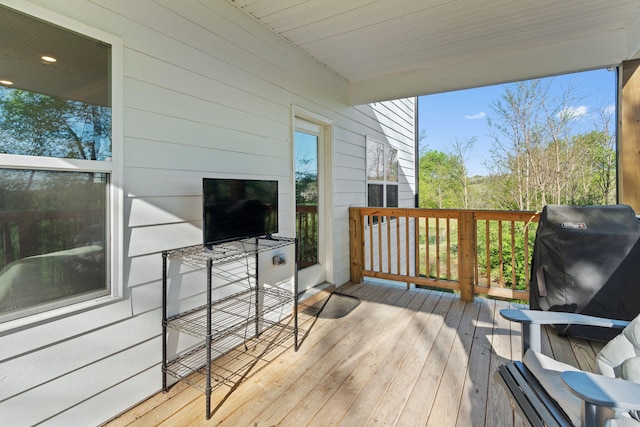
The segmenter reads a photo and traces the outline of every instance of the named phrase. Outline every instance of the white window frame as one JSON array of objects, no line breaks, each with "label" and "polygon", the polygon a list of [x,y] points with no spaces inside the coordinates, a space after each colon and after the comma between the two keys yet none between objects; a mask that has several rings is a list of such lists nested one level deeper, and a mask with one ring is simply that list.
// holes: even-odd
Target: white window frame
[{"label": "white window frame", "polygon": [[111,154],[111,161],[99,161],[0,154],[0,169],[17,169],[77,172],[95,172],[109,174],[108,190],[107,233],[109,240],[109,252],[107,256],[107,278],[110,282],[110,294],[79,302],[71,302],[64,306],[0,323],[0,332],[22,327],[75,313],[114,302],[123,298],[123,214],[123,182],[122,157],[123,135],[122,121],[123,113],[123,44],[121,39],[114,36],[38,6],[18,0],[4,0],[2,5],[36,18],[80,34],[108,43],[111,47],[110,77],[112,129]]}]

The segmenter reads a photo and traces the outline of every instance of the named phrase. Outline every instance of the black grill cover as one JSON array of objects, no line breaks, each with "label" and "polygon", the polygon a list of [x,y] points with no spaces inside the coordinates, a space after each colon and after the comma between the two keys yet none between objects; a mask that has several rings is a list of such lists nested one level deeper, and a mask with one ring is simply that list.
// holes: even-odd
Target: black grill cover
[{"label": "black grill cover", "polygon": [[[530,307],[534,309],[578,313],[631,321],[640,311],[640,225],[632,209],[627,205],[604,206],[580,206],[548,205],[543,209],[535,239],[532,267],[530,294]],[[559,333],[590,339],[607,341],[619,333],[595,327],[555,325]]]}]

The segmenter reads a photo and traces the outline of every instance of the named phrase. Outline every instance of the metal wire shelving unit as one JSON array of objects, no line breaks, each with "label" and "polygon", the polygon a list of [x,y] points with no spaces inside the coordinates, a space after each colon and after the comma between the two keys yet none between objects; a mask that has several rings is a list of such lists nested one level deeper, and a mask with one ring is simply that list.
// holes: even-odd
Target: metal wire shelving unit
[{"label": "metal wire shelving unit", "polygon": [[[268,237],[252,238],[206,247],[198,245],[164,251],[162,255],[163,265],[162,289],[163,293],[163,360],[162,364],[163,380],[163,391],[168,391],[168,376],[184,382],[204,392],[206,401],[206,419],[211,418],[211,391],[222,385],[233,387],[246,376],[249,371],[267,363],[280,351],[291,346],[290,340],[298,351],[298,302],[297,265],[293,267],[292,283],[268,285],[258,282],[258,254],[294,245],[295,261],[298,248],[297,239],[277,236]],[[198,268],[206,267],[206,299],[203,305],[168,317],[168,260],[180,261]],[[201,340],[201,344],[169,359],[167,345],[168,329],[188,334]],[[222,298],[213,298],[213,275],[240,290]],[[269,314],[284,310],[289,305],[293,306],[291,316],[284,319],[270,319]],[[219,359],[238,361],[231,364],[216,364]],[[248,354],[253,357],[240,357],[237,353]],[[244,263],[247,268],[237,268]],[[253,326],[252,333],[248,330]]]}]

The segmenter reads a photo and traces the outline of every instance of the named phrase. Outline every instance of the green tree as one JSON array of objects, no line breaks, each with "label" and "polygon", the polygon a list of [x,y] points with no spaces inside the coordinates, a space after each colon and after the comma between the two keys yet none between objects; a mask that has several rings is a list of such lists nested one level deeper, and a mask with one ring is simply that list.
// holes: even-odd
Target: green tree
[{"label": "green tree", "polygon": [[438,208],[438,209],[459,207],[462,202],[463,188],[463,184],[460,178],[464,173],[463,165],[457,156],[449,154],[436,150],[426,150],[421,154],[419,165],[420,192],[419,197],[419,206],[425,208]]},{"label": "green tree", "polygon": [[572,182],[571,192],[566,203],[581,205],[593,205],[610,204],[615,202],[615,189],[616,155],[613,141],[614,137],[605,132],[595,130],[589,133],[576,136],[573,141],[572,147],[581,157],[580,167]]}]

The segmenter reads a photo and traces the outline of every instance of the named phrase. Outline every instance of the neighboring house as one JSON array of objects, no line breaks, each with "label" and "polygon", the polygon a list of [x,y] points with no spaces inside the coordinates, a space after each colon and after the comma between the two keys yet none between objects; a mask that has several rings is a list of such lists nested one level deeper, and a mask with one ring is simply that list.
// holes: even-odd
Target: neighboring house
[{"label": "neighboring house", "polygon": [[[347,100],[347,82],[225,1],[206,4],[196,1],[66,1],[40,2],[7,1],[0,8],[1,44],[14,50],[0,57],[0,76],[7,94],[15,88],[70,99],[103,108],[89,123],[96,138],[87,141],[76,135],[68,136],[85,147],[76,153],[73,144],[61,151],[49,145],[49,152],[29,151],[5,135],[4,145],[15,142],[15,155],[0,155],[3,185],[4,230],[12,248],[4,251],[5,270],[0,278],[0,425],[94,425],[105,421],[161,390],[161,250],[202,243],[202,178],[211,177],[278,180],[280,235],[295,235],[294,142],[299,133],[317,136],[321,231],[320,266],[303,278],[302,288],[325,282],[340,286],[349,280],[348,206],[374,204],[413,207],[415,198],[416,99],[411,98],[351,107]],[[64,231],[69,246],[55,247],[60,237],[34,230],[24,217],[8,215],[16,209],[82,213],[82,218],[68,219],[73,229]],[[375,173],[367,174],[367,147],[385,157]],[[36,283],[46,275],[54,295],[41,295],[38,286],[26,290],[22,282]],[[29,55],[55,54],[61,48],[57,64],[41,64]],[[79,243],[74,237],[90,225],[98,236]],[[106,120],[113,131],[99,131],[96,117]],[[16,200],[21,197],[33,201],[32,207]],[[93,268],[76,262],[87,257]],[[51,52],[37,49],[40,42]]]}]

